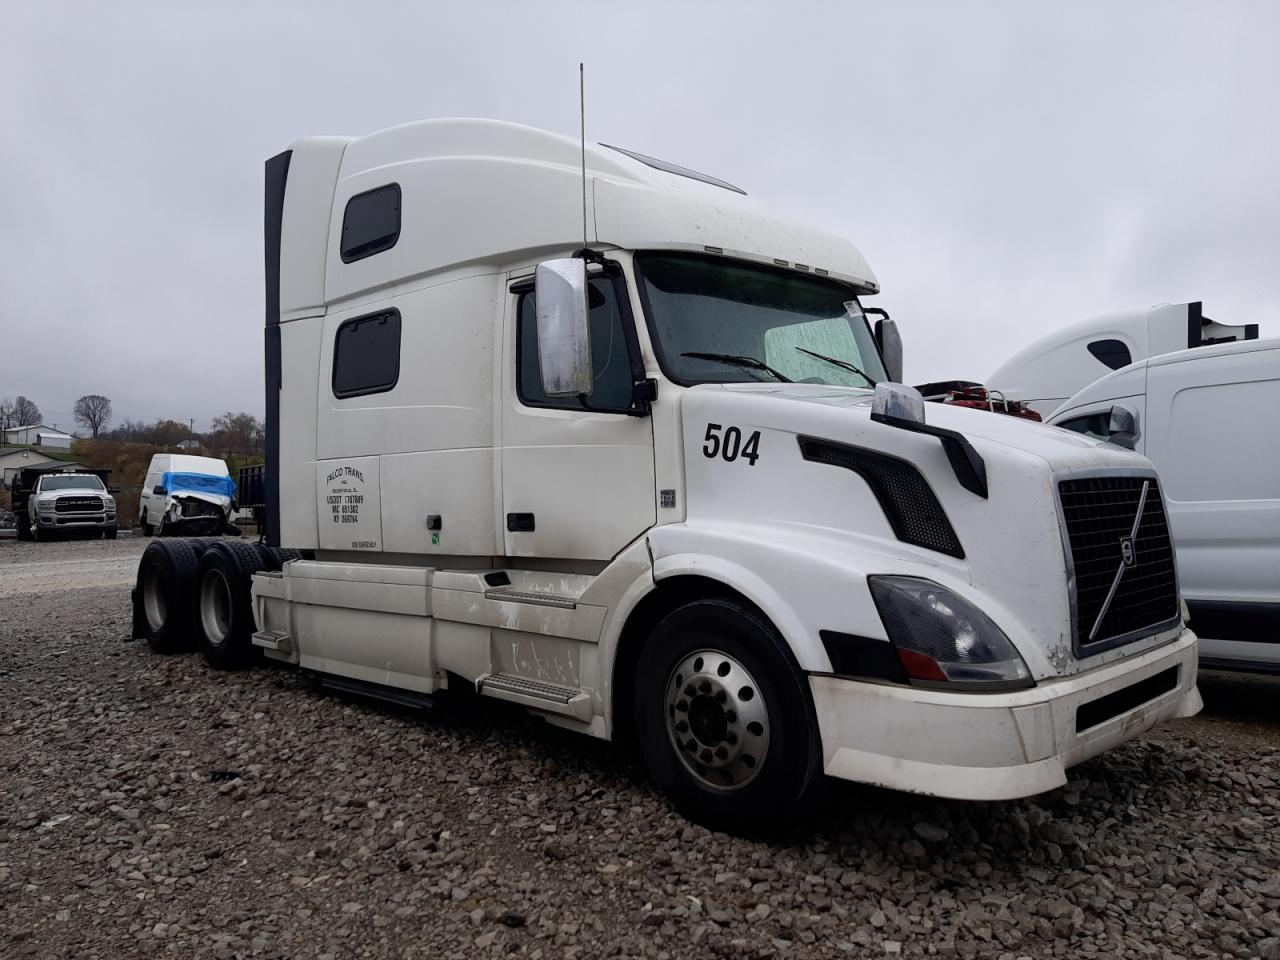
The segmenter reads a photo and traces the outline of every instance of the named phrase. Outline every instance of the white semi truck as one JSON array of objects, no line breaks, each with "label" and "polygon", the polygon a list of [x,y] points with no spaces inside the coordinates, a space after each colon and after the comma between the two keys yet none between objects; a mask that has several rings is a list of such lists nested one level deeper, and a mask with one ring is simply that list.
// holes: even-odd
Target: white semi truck
[{"label": "white semi truck", "polygon": [[162,652],[194,640],[216,666],[242,665],[260,651],[336,686],[409,701],[461,686],[597,738],[636,737],[654,778],[686,814],[726,826],[787,818],[825,775],[957,799],[1023,797],[1064,784],[1066,769],[1168,719],[1197,713],[1196,638],[1184,625],[1162,493],[1149,461],[1116,446],[984,412],[923,403],[901,379],[900,345],[892,321],[869,324],[860,301],[880,288],[852,243],[766,213],[731,184],[650,158],[507,123],[440,119],[355,138],[306,138],[266,163],[267,543],[155,541],[142,557],[135,594],[135,629]]}]

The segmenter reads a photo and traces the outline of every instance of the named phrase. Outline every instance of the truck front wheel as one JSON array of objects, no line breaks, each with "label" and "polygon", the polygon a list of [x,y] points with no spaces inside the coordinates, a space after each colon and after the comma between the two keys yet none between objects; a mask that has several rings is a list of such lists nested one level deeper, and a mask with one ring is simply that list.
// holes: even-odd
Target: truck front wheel
[{"label": "truck front wheel", "polygon": [[678,608],[660,622],[640,655],[635,682],[635,716],[640,745],[652,777],[685,816],[714,828],[753,832],[783,827],[808,802],[821,778],[820,738],[806,679],[781,636],[756,609],[731,599],[706,599]]}]

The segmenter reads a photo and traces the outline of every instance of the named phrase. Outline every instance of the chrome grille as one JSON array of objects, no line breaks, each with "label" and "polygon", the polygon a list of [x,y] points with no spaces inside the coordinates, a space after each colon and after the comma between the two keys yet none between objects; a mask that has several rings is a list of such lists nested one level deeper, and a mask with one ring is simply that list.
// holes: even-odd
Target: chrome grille
[{"label": "chrome grille", "polygon": [[1158,482],[1154,476],[1096,476],[1059,481],[1059,494],[1075,581],[1075,650],[1077,657],[1088,656],[1108,648],[1142,638],[1168,626],[1178,615],[1178,594],[1173,548]]},{"label": "chrome grille", "polygon": [[101,498],[94,496],[92,497],[63,497],[55,501],[54,509],[56,513],[68,513],[101,512],[103,505]]}]

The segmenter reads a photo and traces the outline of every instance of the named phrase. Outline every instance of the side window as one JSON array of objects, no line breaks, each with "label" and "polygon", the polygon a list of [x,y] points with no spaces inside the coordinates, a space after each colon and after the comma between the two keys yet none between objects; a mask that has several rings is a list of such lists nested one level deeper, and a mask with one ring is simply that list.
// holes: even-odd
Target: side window
[{"label": "side window", "polygon": [[1110,437],[1110,409],[1058,422],[1056,426],[1086,435],[1095,439],[1107,441]]},{"label": "side window", "polygon": [[400,352],[401,317],[396,309],[349,320],[340,325],[335,336],[332,383],[334,397],[345,398],[388,391],[394,387],[398,379]]},{"label": "side window", "polygon": [[1112,370],[1117,370],[1132,363],[1131,353],[1127,345],[1120,340],[1112,339],[1104,339],[1091,342],[1087,346],[1088,351],[1097,359]]},{"label": "side window", "polygon": [[[625,327],[627,316],[619,305],[619,298],[626,295],[621,279],[600,276],[589,280],[589,315],[594,385],[587,404],[594,410],[625,412],[631,408],[633,381]],[[521,294],[517,308],[517,350],[518,354],[517,393],[521,402],[529,406],[581,410],[583,405],[574,397],[548,397],[543,391],[538,353],[535,296],[531,291]]]},{"label": "side window", "polygon": [[390,184],[350,197],[344,212],[341,241],[341,258],[345,264],[391,249],[396,243],[400,232],[401,216],[401,192],[398,184]]}]

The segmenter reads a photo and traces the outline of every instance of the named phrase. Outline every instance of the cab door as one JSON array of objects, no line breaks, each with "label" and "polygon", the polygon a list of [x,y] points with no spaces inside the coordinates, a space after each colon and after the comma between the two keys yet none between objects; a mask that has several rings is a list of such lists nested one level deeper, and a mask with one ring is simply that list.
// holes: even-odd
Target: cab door
[{"label": "cab door", "polygon": [[538,357],[534,294],[532,278],[509,286],[504,326],[503,401],[501,419],[501,522],[507,556],[608,561],[655,523],[656,510],[652,419],[632,412],[633,385],[643,377],[625,280],[617,268],[589,279],[589,308],[594,388],[585,405],[577,398],[549,397],[543,392]]}]

